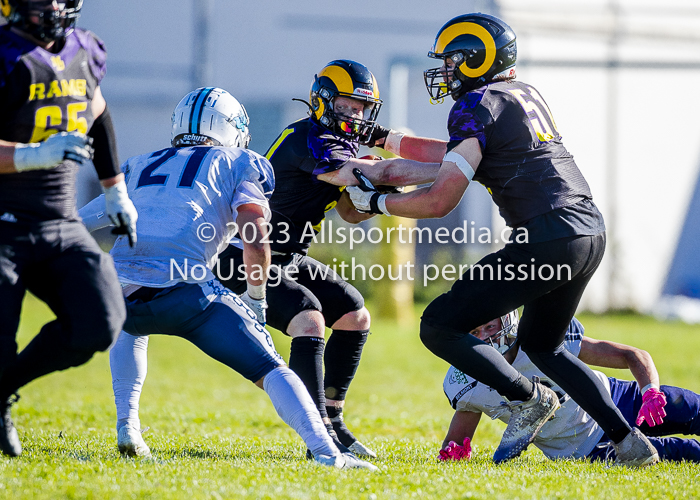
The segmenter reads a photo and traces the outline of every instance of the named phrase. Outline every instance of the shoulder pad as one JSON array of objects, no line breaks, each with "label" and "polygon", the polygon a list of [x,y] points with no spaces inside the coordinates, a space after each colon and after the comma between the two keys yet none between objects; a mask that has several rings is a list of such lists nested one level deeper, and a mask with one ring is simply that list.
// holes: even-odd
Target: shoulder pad
[{"label": "shoulder pad", "polygon": [[76,37],[79,43],[87,52],[91,71],[99,83],[103,78],[106,72],[106,63],[107,53],[103,41],[91,31],[76,28],[71,35]]}]

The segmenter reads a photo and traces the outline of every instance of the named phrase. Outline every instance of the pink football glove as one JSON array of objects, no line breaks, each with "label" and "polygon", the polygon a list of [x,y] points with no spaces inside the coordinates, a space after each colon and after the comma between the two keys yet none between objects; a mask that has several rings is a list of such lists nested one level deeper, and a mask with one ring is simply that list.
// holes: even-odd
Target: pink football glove
[{"label": "pink football glove", "polygon": [[469,460],[471,457],[471,449],[470,438],[464,438],[464,444],[461,446],[452,440],[445,448],[440,450],[438,458],[441,461],[453,460],[458,461],[464,459]]},{"label": "pink football glove", "polygon": [[663,419],[666,415],[664,408],[667,403],[665,395],[658,389],[652,387],[643,393],[643,403],[639,411],[635,424],[638,426],[645,420],[650,427],[663,423]]}]

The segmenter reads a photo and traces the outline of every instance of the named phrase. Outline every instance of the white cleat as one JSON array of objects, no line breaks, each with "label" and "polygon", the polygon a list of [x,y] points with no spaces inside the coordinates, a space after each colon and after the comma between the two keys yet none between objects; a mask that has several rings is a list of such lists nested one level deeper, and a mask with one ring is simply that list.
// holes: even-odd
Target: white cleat
[{"label": "white cleat", "polygon": [[533,377],[534,393],[530,400],[523,402],[502,403],[505,408],[510,408],[511,416],[500,443],[493,457],[493,461],[498,464],[511,460],[519,456],[530,444],[546,422],[553,418],[555,411],[560,408],[558,397],[551,389],[540,383],[538,377]]},{"label": "white cleat", "polygon": [[618,444],[613,444],[616,454],[616,459],[614,463],[615,466],[624,466],[632,468],[637,468],[644,467],[656,464],[659,460],[659,456],[657,450],[641,432],[638,428],[634,428],[630,434],[622,441]]},{"label": "white cleat", "polygon": [[349,453],[344,453],[337,456],[332,456],[320,454],[314,458],[316,462],[322,465],[335,468],[342,469],[350,468],[365,469],[372,471],[378,470],[377,467],[370,463],[362,460]]},{"label": "white cleat", "polygon": [[141,431],[127,424],[119,428],[118,433],[118,447],[121,454],[131,457],[135,457],[152,458],[150,449],[143,439]]},{"label": "white cleat", "polygon": [[358,457],[369,458],[377,458],[377,454],[372,450],[359,441],[356,441],[348,447],[351,452]]},{"label": "white cleat", "polygon": [[351,453],[343,453],[342,455],[345,459],[345,464],[340,468],[349,468],[366,469],[372,471],[377,471],[378,469],[376,466],[366,461],[360,459]]}]

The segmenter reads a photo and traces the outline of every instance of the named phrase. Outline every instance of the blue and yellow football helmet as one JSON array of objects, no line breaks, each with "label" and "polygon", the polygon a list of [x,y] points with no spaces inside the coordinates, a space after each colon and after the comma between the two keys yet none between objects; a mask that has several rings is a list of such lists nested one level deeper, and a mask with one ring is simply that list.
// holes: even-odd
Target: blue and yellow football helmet
[{"label": "blue and yellow football helmet", "polygon": [[[382,102],[379,97],[378,85],[374,76],[365,65],[349,60],[336,60],[329,63],[316,75],[310,91],[310,103],[312,117],[324,127],[336,134],[364,143],[368,142],[377,118]],[[362,119],[350,119],[336,114],[333,109],[334,101],[339,96],[350,98],[364,102],[364,111]]]}]

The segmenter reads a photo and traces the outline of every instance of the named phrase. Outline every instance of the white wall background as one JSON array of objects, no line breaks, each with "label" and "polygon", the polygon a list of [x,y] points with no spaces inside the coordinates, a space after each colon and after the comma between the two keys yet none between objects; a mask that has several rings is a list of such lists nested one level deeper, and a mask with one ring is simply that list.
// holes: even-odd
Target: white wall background
[{"label": "white wall background", "polygon": [[[194,37],[195,10],[208,3],[202,0],[88,0],[78,25],[94,30],[107,44],[110,65],[102,88],[115,117],[122,158],[169,144],[169,115],[179,98],[199,83],[192,73],[193,63],[207,53],[211,65],[204,69],[206,84],[224,87],[238,97],[254,115],[252,148],[262,153],[284,124],[305,114],[303,105],[291,102],[292,97],[306,98],[313,75],[332,59],[347,58],[363,62],[376,74],[385,103],[391,101],[389,73],[392,62],[410,60],[407,121],[416,134],[446,138],[445,123],[450,103],[431,107],[419,72],[435,64],[425,56],[440,26],[454,16],[471,11],[498,13],[518,34],[519,78],[535,86],[548,102],[568,149],[574,154],[608,223],[609,248],[602,266],[588,288],[582,306],[594,310],[623,306],[649,312],[658,297],[696,180],[700,157],[700,5],[696,0],[622,0],[476,1],[448,0],[437,4],[416,0],[354,1],[210,0],[208,43]],[[610,60],[621,63],[612,74],[603,64]],[[389,123],[386,103],[380,122]]]}]

